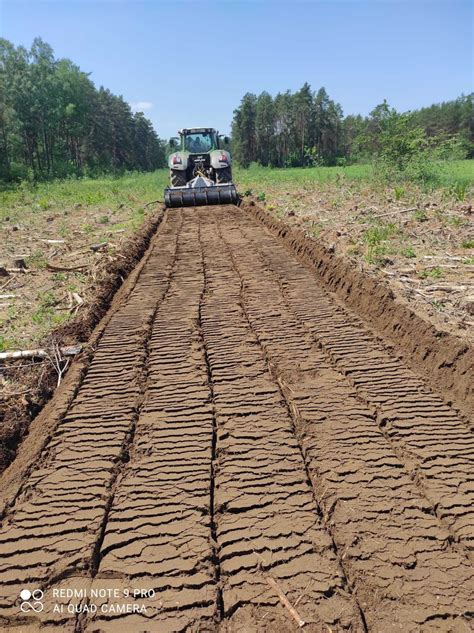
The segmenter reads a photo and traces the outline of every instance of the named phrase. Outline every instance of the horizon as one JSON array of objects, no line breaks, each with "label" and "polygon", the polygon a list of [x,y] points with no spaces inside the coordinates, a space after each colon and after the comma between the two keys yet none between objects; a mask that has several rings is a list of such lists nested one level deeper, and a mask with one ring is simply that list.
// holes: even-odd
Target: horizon
[{"label": "horizon", "polygon": [[[315,91],[324,86],[332,99],[341,104],[345,116],[352,114],[365,116],[384,99],[397,110],[403,112],[454,99],[473,90],[472,35],[472,4],[463,0],[431,2],[377,1],[365,2],[295,2],[290,4],[278,1],[199,3],[202,13],[190,10],[189,24],[181,19],[184,8],[198,4],[187,0],[176,5],[167,2],[87,0],[0,0],[0,35],[17,46],[30,47],[34,38],[39,37],[51,45],[57,58],[67,57],[89,74],[96,87],[102,86],[123,97],[135,111],[142,111],[151,121],[159,137],[166,140],[180,128],[196,124],[213,126],[228,135],[233,114],[246,92],[260,93],[265,90],[274,97],[278,92],[296,91],[307,81]],[[220,35],[220,29],[228,23],[233,25],[230,33]],[[236,38],[233,32],[246,34]]]}]

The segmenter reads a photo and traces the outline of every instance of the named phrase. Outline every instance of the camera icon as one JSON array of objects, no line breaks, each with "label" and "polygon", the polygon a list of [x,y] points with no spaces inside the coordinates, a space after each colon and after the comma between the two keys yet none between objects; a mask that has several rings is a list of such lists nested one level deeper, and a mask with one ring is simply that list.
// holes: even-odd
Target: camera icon
[{"label": "camera icon", "polygon": [[42,590],[38,589],[31,591],[28,589],[23,589],[20,593],[20,598],[22,601],[20,604],[20,610],[25,613],[30,611],[34,611],[38,613],[42,611],[44,607],[42,601],[44,596],[44,592]]}]

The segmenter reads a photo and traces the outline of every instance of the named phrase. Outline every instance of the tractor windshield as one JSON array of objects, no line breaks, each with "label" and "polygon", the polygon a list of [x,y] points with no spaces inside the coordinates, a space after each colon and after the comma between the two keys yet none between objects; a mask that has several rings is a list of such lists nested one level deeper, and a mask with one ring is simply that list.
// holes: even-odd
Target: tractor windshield
[{"label": "tractor windshield", "polygon": [[208,152],[214,148],[214,134],[210,132],[201,132],[199,133],[190,133],[185,135],[184,142],[186,150],[192,153],[203,153]]}]

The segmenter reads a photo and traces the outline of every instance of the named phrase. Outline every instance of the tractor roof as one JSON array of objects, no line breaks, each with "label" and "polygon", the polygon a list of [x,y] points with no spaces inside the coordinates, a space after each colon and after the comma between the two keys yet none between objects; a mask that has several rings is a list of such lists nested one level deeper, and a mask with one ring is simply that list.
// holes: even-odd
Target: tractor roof
[{"label": "tractor roof", "polygon": [[209,127],[192,127],[188,128],[184,128],[178,131],[180,135],[190,133],[199,133],[212,132],[216,132],[215,128]]}]

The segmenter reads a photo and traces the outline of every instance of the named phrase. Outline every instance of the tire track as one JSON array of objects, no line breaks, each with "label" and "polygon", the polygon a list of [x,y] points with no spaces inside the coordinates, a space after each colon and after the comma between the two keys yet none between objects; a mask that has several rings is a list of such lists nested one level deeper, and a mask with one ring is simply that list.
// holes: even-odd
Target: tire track
[{"label": "tire track", "polygon": [[155,318],[150,341],[149,368],[144,404],[137,423],[134,446],[129,465],[118,483],[115,498],[110,512],[101,553],[101,562],[94,587],[110,586],[110,578],[121,578],[113,583],[120,591],[137,586],[151,588],[157,593],[153,600],[141,600],[149,613],[114,614],[102,615],[83,625],[86,631],[137,630],[164,632],[212,628],[218,618],[219,591],[215,549],[212,543],[212,467],[214,436],[212,393],[208,384],[205,354],[200,333],[200,304],[204,289],[204,277],[198,236],[199,228],[193,220],[193,211],[181,211],[185,224],[180,240],[177,268],[167,295],[160,305]]}]

